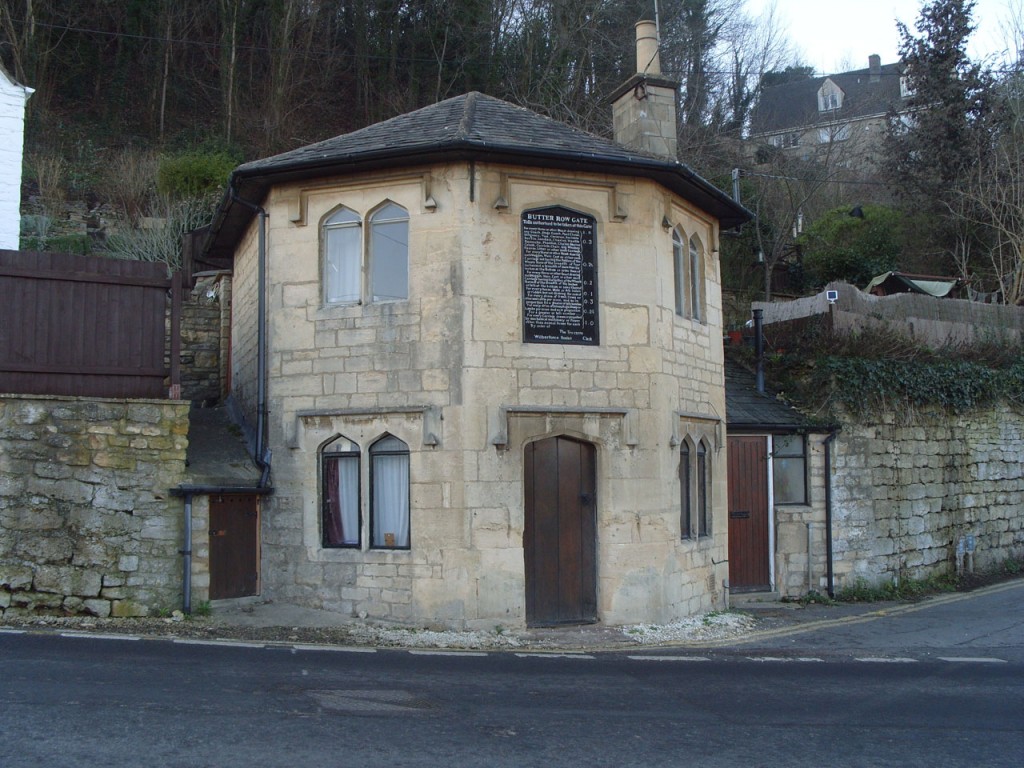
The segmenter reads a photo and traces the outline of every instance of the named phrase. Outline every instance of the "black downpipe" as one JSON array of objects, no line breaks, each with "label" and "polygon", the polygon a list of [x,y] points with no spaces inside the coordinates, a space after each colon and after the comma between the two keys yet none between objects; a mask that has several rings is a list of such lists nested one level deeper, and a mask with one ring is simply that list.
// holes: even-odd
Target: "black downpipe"
[{"label": "black downpipe", "polygon": [[753,316],[755,339],[756,375],[756,391],[760,394],[765,394],[764,365],[763,315],[763,309],[752,309]]},{"label": "black downpipe", "polygon": [[245,200],[238,196],[235,189],[230,187],[230,199],[254,211],[258,216],[258,307],[257,350],[257,412],[255,460],[261,470],[260,487],[267,487],[271,469],[270,462],[271,456],[266,447],[266,427],[267,415],[266,392],[266,232],[267,212],[260,206]]},{"label": "black downpipe", "polygon": [[833,430],[823,442],[825,451],[824,455],[825,505],[826,551],[827,594],[831,598],[835,598],[834,581],[833,528],[831,446],[837,435],[837,431]]}]

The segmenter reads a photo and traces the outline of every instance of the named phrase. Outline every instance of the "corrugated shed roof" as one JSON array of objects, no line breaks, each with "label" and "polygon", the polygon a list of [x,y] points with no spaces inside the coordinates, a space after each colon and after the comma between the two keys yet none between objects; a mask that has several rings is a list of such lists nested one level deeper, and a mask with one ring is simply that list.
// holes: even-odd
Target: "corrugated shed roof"
[{"label": "corrugated shed roof", "polygon": [[[251,203],[260,203],[272,185],[292,181],[457,160],[483,160],[517,165],[648,178],[656,181],[716,217],[724,228],[732,228],[752,219],[752,214],[686,165],[675,160],[635,150],[482,93],[472,92],[336,137],[278,155],[241,165],[232,173],[231,184],[238,196]],[[212,257],[229,255],[253,215],[252,208],[226,196],[213,222],[204,253]]]}]

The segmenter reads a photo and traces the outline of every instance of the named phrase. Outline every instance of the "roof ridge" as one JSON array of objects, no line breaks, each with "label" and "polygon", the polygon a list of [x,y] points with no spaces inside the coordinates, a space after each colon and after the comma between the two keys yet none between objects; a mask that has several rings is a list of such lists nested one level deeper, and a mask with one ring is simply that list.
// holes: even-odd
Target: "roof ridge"
[{"label": "roof ridge", "polygon": [[463,111],[463,115],[458,128],[458,136],[464,139],[470,136],[475,121],[477,104],[482,93],[476,91],[471,91],[465,95],[465,105]]}]

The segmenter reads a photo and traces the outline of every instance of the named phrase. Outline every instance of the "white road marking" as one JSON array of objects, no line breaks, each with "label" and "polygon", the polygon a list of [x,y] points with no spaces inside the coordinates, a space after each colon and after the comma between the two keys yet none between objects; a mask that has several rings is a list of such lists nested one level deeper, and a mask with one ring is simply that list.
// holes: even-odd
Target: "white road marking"
[{"label": "white road marking", "polygon": [[644,655],[631,655],[626,657],[632,660],[649,661],[676,661],[685,662],[710,661],[710,657],[690,656],[664,656],[652,655],[648,656]]},{"label": "white road marking", "polygon": [[66,631],[58,633],[63,637],[89,638],[92,639],[121,640],[136,641],[141,639],[141,636],[136,635],[118,634],[106,634],[85,632]]},{"label": "white road marking", "polygon": [[295,644],[291,646],[292,652],[299,651],[325,651],[355,653],[375,653],[378,651],[374,648],[327,645],[305,644]]},{"label": "white road marking", "polygon": [[917,659],[905,657],[855,657],[855,661],[870,663],[917,663]]},{"label": "white road marking", "polygon": [[996,663],[998,664],[1007,663],[1006,660],[989,657],[936,657],[943,661],[958,663]]},{"label": "white road marking", "polygon": [[488,653],[481,651],[438,650],[410,649],[408,652],[412,655],[435,656],[457,656],[480,657],[487,657]]},{"label": "white road marking", "polygon": [[187,638],[174,638],[173,642],[177,644],[233,647],[252,648],[261,649],[266,647],[264,643],[247,642],[243,641],[215,640],[207,640]]},{"label": "white road marking", "polygon": [[555,653],[533,652],[524,652],[514,654],[521,658],[561,658],[584,659],[593,660],[595,657],[591,655],[580,653]]}]

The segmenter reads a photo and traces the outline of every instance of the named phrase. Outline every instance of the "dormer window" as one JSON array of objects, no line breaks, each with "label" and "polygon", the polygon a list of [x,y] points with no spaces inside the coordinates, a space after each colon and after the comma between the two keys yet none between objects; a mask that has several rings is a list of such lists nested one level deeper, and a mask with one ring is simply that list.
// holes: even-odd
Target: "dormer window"
[{"label": "dormer window", "polygon": [[843,91],[832,80],[826,80],[818,91],[818,108],[821,112],[838,110],[842,107],[843,101]]},{"label": "dormer window", "polygon": [[902,75],[900,78],[900,94],[901,98],[907,98],[913,95],[916,92],[911,83],[911,78],[907,75]]}]

